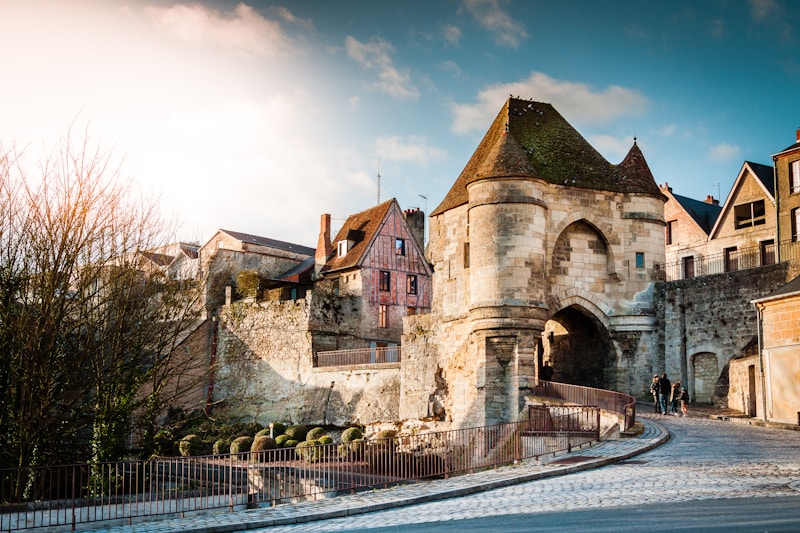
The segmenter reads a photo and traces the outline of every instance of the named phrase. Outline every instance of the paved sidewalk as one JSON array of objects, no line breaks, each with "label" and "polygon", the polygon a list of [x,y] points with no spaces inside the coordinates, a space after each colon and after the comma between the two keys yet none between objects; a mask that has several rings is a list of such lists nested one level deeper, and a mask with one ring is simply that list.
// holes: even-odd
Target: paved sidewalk
[{"label": "paved sidewalk", "polygon": [[294,504],[283,504],[275,507],[229,512],[222,511],[195,515],[182,518],[167,518],[130,525],[111,527],[95,524],[91,531],[104,531],[117,533],[140,532],[176,533],[181,532],[227,532],[294,524],[366,513],[467,495],[533,480],[562,475],[607,465],[627,459],[659,446],[668,440],[670,434],[655,421],[641,420],[641,433],[634,437],[610,440],[573,449],[571,453],[560,453],[537,460],[527,460],[520,464],[439,480],[429,481]]}]

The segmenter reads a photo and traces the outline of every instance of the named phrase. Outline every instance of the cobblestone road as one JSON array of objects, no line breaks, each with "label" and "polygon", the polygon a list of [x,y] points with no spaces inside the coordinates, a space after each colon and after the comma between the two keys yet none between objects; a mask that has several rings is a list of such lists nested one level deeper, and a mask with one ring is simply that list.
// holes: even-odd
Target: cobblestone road
[{"label": "cobblestone road", "polygon": [[675,502],[715,498],[758,497],[797,495],[800,506],[800,432],[787,430],[756,427],[703,418],[655,417],[650,419],[668,430],[672,436],[668,443],[626,462],[568,475],[539,480],[469,496],[398,509],[279,528],[268,528],[259,531],[335,532],[344,529],[362,529],[502,515],[583,509],[620,507],[633,504]]}]

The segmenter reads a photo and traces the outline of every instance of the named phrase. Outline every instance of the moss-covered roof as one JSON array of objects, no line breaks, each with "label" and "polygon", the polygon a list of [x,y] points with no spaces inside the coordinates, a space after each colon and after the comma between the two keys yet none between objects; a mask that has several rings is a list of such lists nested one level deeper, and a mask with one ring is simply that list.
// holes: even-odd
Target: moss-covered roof
[{"label": "moss-covered roof", "polygon": [[505,177],[535,177],[555,184],[627,193],[644,193],[662,196],[642,153],[635,143],[620,165],[611,164],[584,139],[550,104],[509,98],[497,116],[462,172],[442,202],[430,215],[434,216],[468,202],[467,185],[481,179]]}]

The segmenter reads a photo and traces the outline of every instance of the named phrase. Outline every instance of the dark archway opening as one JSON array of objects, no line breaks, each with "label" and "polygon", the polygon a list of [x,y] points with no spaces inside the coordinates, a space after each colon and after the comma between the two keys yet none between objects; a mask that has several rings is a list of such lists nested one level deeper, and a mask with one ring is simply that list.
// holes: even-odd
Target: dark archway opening
[{"label": "dark archway opening", "polygon": [[608,388],[609,381],[608,370],[610,342],[606,329],[594,316],[573,305],[560,311],[545,323],[542,344],[544,348],[543,361],[549,361],[554,369],[553,381],[596,388]]}]

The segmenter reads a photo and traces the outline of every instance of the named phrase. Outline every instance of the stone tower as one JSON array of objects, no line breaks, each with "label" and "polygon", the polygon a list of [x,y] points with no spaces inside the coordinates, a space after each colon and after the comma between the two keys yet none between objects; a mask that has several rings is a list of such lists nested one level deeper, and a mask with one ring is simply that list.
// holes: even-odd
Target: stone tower
[{"label": "stone tower", "polygon": [[544,360],[553,363],[556,381],[634,392],[654,368],[652,288],[665,257],[663,205],[665,201],[636,142],[619,165],[610,164],[550,105],[512,98],[507,101],[444,200],[430,215],[429,260],[434,264],[432,314],[407,318],[403,346],[403,383],[401,389],[401,418],[439,418],[460,427],[516,420],[525,407],[525,400]]}]

